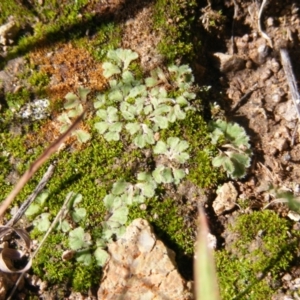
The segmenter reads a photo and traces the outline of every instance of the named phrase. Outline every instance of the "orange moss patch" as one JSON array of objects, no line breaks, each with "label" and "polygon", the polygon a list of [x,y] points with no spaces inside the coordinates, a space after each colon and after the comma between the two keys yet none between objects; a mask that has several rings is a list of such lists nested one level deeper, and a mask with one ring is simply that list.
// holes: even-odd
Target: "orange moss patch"
[{"label": "orange moss patch", "polygon": [[[26,142],[26,146],[29,150],[29,148],[34,148],[39,145],[43,145],[45,149],[52,143],[61,135],[60,130],[60,125],[58,121],[57,120],[53,121],[49,120],[42,126],[40,131],[38,135],[35,133],[31,133],[27,134]],[[82,148],[83,145],[78,142],[76,137],[72,135],[71,135],[64,141],[63,145],[68,146],[72,145],[72,147],[78,149]],[[89,132],[90,128],[83,122],[82,122],[78,125],[77,129],[81,129],[86,131]]]},{"label": "orange moss patch", "polygon": [[[51,77],[51,81],[49,85],[46,89],[48,95],[48,99],[53,103],[53,101],[63,100],[67,93],[72,92],[78,95],[78,89],[80,86],[91,89],[91,95],[103,91],[106,86],[106,80],[102,74],[103,72],[102,65],[93,58],[87,50],[73,45],[71,42],[67,44],[57,44],[54,49],[49,47],[39,48],[30,54],[30,62],[38,67],[39,71],[45,72]],[[57,120],[57,116],[62,112],[55,109],[51,112],[52,119],[42,125],[38,134],[29,134],[26,143],[28,148],[43,144],[46,147],[59,137],[61,124]],[[77,148],[81,147],[75,136],[70,136],[63,144],[73,146]],[[77,127],[87,131],[90,131],[87,125],[83,122]],[[87,101],[85,105],[88,108],[93,105],[91,101]],[[60,109],[60,104],[58,108]]]},{"label": "orange moss patch", "polygon": [[46,72],[51,77],[51,81],[47,89],[48,95],[52,100],[61,99],[69,92],[73,92],[76,93],[79,86],[90,88],[94,92],[100,91],[104,89],[106,84],[106,80],[102,74],[103,72],[101,63],[95,61],[88,51],[82,48],[75,47],[71,42],[67,44],[60,44],[56,46],[54,50],[47,48],[40,49],[33,52],[30,56],[31,62],[39,67],[40,71]]}]

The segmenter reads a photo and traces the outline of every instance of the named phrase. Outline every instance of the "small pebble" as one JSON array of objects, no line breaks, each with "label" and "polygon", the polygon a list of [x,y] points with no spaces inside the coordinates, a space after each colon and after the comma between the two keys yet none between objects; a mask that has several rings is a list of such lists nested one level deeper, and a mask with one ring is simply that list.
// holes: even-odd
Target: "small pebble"
[{"label": "small pebble", "polygon": [[282,98],[279,94],[275,93],[277,94],[273,94],[271,97],[273,102],[275,103],[279,103],[282,99]]},{"label": "small pebble", "polygon": [[294,193],[300,193],[300,184],[296,184],[293,190],[294,190]]},{"label": "small pebble", "polygon": [[248,42],[249,40],[249,36],[250,35],[246,34],[242,37],[242,41],[244,42]]},{"label": "small pebble", "polygon": [[291,155],[287,153],[282,156],[284,157],[282,157],[284,161],[290,161],[291,159]]},{"label": "small pebble", "polygon": [[249,59],[246,63],[246,68],[248,69],[252,69],[253,65],[252,61],[250,60]]},{"label": "small pebble", "polygon": [[147,209],[147,205],[144,203],[140,205],[140,209],[142,210],[146,210]]},{"label": "small pebble", "polygon": [[267,26],[271,27],[272,26],[274,25],[274,19],[271,17],[270,16],[267,20]]},{"label": "small pebble", "polygon": [[208,245],[207,245],[209,249],[216,249],[217,241],[216,237],[213,235],[209,233],[208,233],[207,237],[207,241]]},{"label": "small pebble", "polygon": [[295,280],[294,278],[294,285],[297,289],[298,288],[300,287],[300,278],[296,278]]},{"label": "small pebble", "polygon": [[300,221],[300,215],[297,213],[293,211],[289,211],[287,217],[288,215],[288,218],[292,220],[297,222]]},{"label": "small pebble", "polygon": [[258,61],[261,65],[262,64],[266,61],[266,59],[269,53],[269,47],[267,45],[263,44],[261,45],[257,48],[258,57]]},{"label": "small pebble", "polygon": [[280,69],[280,64],[273,58],[271,61],[270,67],[271,69],[274,73],[278,73],[278,72]]}]

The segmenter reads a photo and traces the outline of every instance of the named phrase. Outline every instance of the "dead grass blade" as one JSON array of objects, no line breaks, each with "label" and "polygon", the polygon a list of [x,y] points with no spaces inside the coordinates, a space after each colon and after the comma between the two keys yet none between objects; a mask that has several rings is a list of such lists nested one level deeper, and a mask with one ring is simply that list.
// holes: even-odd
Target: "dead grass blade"
[{"label": "dead grass blade", "polygon": [[286,76],[287,81],[294,104],[297,112],[298,118],[299,120],[300,118],[300,97],[297,86],[297,82],[295,77],[288,52],[286,49],[282,48],[283,49],[280,49],[281,62]]},{"label": "dead grass blade", "polygon": [[197,242],[196,251],[194,261],[194,270],[195,288],[196,300],[220,300],[218,288],[217,278],[213,256],[212,251],[208,246],[208,227],[205,215],[202,208],[199,206],[199,214]]},{"label": "dead grass blade", "polygon": [[30,167],[23,175],[18,182],[14,188],[5,200],[1,203],[0,210],[0,218],[3,218],[3,216],[9,206],[20,191],[35,173],[42,165],[59,147],[68,136],[75,128],[83,118],[85,112],[83,112],[74,122],[65,133],[64,133],[53,143],[43,152],[40,156]]}]

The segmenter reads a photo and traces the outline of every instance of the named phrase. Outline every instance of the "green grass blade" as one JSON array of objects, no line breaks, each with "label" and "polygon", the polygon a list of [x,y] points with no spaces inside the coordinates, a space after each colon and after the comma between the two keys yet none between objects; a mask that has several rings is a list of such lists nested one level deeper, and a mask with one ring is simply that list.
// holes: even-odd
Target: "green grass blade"
[{"label": "green grass blade", "polygon": [[219,295],[217,279],[212,251],[208,246],[208,241],[207,237],[209,232],[205,215],[202,209],[203,208],[199,208],[199,222],[197,242],[195,259],[194,260],[194,268],[195,286],[196,300],[218,300],[220,299]]}]

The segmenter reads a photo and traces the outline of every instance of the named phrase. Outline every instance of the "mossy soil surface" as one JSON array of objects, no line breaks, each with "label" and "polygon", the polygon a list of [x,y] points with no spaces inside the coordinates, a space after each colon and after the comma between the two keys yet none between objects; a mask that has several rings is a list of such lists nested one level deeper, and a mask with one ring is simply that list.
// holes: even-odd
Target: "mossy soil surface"
[{"label": "mossy soil surface", "polygon": [[[133,183],[139,170],[153,170],[156,162],[150,150],[133,147],[128,136],[124,135],[120,141],[107,142],[94,128],[96,118],[93,104],[98,94],[105,93],[108,87],[102,66],[109,49],[129,48],[139,53],[139,58],[131,67],[137,79],[147,77],[152,69],[158,66],[165,70],[170,63],[188,64],[192,67],[196,84],[210,86],[210,90],[198,88],[193,111],[188,112],[185,119],[174,123],[160,133],[161,140],[173,136],[186,139],[190,146],[190,159],[184,166],[188,174],[179,186],[171,184],[162,185],[155,196],[142,205],[131,206],[128,222],[137,217],[148,219],[163,242],[176,252],[179,270],[187,280],[192,280],[192,264],[198,204],[205,206],[212,234],[217,238],[216,261],[222,299],[277,299],[297,292],[299,223],[286,218],[289,210],[285,204],[273,204],[266,210],[261,209],[278,196],[267,187],[272,183],[276,189],[289,189],[296,197],[298,192],[299,171],[297,154],[298,138],[293,136],[293,120],[287,120],[279,107],[291,101],[276,49],[267,48],[264,58],[257,57],[257,51],[263,42],[260,38],[257,27],[258,7],[247,1],[242,3],[213,1],[211,7],[204,2],[167,0],[147,1],[116,1],[112,2],[98,1],[56,1],[24,2],[7,0],[0,3],[1,24],[8,22],[9,15],[14,17],[18,31],[12,36],[8,35],[1,49],[2,62],[1,83],[1,166],[0,183],[3,199],[10,192],[13,186],[38,155],[60,135],[60,124],[57,118],[63,113],[66,93],[76,93],[81,85],[91,90],[85,103],[86,115],[79,128],[91,133],[91,140],[82,144],[73,136],[68,139],[57,153],[38,172],[18,196],[12,206],[19,206],[36,186],[50,163],[56,164],[55,173],[47,185],[49,196],[42,212],[49,212],[53,220],[70,190],[83,195],[81,206],[87,210],[87,216],[80,224],[94,241],[101,236],[101,224],[108,216],[102,201],[116,180],[122,179]],[[49,286],[40,291],[41,285],[25,284],[26,288],[20,291],[20,297],[35,298],[39,292],[52,299],[66,299],[75,290],[85,296],[95,294],[101,277],[101,268],[82,264],[74,259],[63,261],[61,255],[68,247],[68,240],[65,234],[54,232],[50,236],[34,262],[31,275],[37,276]],[[224,170],[212,167],[211,159],[219,150],[211,142],[207,124],[211,118],[221,118],[241,124],[249,135],[253,153],[252,165],[243,179],[233,183],[239,194],[235,208],[217,216],[212,207],[217,187],[228,180]],[[274,21],[267,31],[275,41],[279,38],[278,31],[291,40],[289,47],[292,57],[297,55],[299,47],[299,14],[292,0],[282,4],[275,1],[274,7],[267,8],[265,20],[270,16]],[[239,56],[244,62],[243,67],[223,69],[215,58],[215,51]],[[34,117],[32,102],[47,98],[49,105],[42,118]],[[31,232],[32,238],[39,242],[44,235],[35,228]],[[32,220],[24,217],[20,226],[31,226]],[[271,67],[277,62],[279,69]],[[281,99],[274,104],[272,99]]]}]

